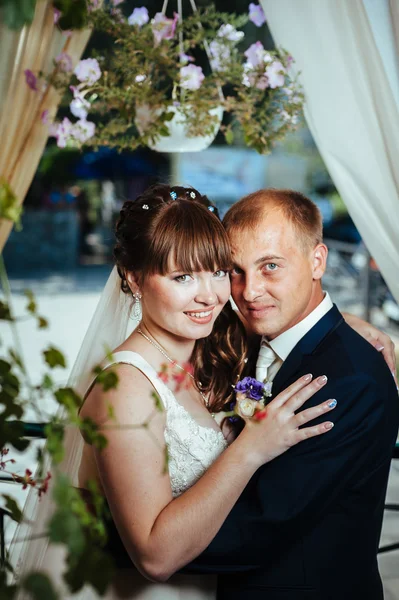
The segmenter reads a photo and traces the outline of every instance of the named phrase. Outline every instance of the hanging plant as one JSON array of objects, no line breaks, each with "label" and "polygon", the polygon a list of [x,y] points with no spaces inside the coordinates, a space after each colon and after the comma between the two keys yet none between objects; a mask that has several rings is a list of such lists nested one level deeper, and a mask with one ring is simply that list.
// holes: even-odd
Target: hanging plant
[{"label": "hanging plant", "polygon": [[[261,153],[270,152],[274,143],[296,126],[303,102],[303,95],[297,81],[291,74],[292,57],[284,50],[267,51],[259,41],[242,52],[238,47],[245,34],[240,30],[250,19],[258,26],[263,24],[264,16],[260,6],[251,3],[248,15],[239,15],[219,12],[212,6],[197,11],[194,0],[189,1],[194,12],[185,15],[178,0],[178,11],[168,18],[164,10],[151,17],[146,7],[136,8],[130,16],[125,16],[120,6],[123,0],[115,0],[105,9],[93,0],[88,5],[89,25],[108,35],[114,42],[111,52],[106,56],[95,55],[79,62],[74,72],[67,54],[56,58],[56,74],[52,76],[51,84],[61,87],[72,77],[70,109],[73,116],[51,124],[50,131],[60,147],[86,145],[133,149],[143,144],[162,151],[179,151],[200,150],[210,144],[220,128],[228,143],[232,143],[238,125],[242,131],[245,144]],[[205,57],[209,66],[203,69],[197,62]],[[227,125],[222,123],[224,112],[231,115]],[[44,122],[48,122],[49,116],[43,115]]]}]

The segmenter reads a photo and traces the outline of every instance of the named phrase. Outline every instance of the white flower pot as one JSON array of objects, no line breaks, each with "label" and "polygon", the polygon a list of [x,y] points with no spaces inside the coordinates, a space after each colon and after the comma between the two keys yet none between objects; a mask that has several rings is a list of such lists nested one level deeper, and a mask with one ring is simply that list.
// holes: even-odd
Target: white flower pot
[{"label": "white flower pot", "polygon": [[[216,136],[220,127],[223,116],[223,106],[217,106],[209,111],[210,115],[218,117],[212,134],[204,136],[188,137],[186,130],[186,118],[181,112],[179,108],[172,105],[167,110],[175,113],[174,117],[166,124],[170,132],[170,136],[159,136],[157,140],[153,143],[148,144],[150,148],[159,152],[198,152],[206,149],[212,143]],[[141,135],[145,130],[145,119],[150,117],[149,111],[147,107],[140,107],[136,116],[136,124]]]}]

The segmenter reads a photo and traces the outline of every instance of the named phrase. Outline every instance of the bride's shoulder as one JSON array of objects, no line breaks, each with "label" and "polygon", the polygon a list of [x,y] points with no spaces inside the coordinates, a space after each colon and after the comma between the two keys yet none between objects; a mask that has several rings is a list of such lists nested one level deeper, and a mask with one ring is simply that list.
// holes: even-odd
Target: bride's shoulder
[{"label": "bride's shoulder", "polygon": [[140,355],[128,356],[136,353],[130,352],[114,352],[113,357],[113,362],[118,358],[118,362],[105,363],[103,369],[97,376],[85,397],[80,413],[81,418],[90,418],[99,425],[114,421],[135,424],[145,422],[154,411],[156,407],[156,400],[154,392],[154,387],[148,375],[144,373],[146,365],[144,360]]}]

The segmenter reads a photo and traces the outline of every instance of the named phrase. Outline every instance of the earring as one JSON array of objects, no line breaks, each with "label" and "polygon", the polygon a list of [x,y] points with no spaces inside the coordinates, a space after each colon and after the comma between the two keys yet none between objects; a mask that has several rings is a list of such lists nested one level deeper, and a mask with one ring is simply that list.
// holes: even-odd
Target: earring
[{"label": "earring", "polygon": [[134,304],[133,307],[133,319],[137,321],[140,321],[142,312],[141,311],[141,301],[142,295],[140,291],[138,291],[133,293]]}]

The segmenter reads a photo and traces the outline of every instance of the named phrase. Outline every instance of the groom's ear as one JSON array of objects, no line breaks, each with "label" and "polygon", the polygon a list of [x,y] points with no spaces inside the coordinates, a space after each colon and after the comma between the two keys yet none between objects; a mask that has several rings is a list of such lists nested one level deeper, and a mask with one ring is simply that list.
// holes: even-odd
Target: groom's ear
[{"label": "groom's ear", "polygon": [[139,280],[137,276],[134,272],[129,271],[125,271],[125,278],[131,291],[133,294],[139,291],[140,291]]},{"label": "groom's ear", "polygon": [[325,244],[318,244],[313,251],[313,279],[318,280],[322,278],[326,269],[328,250]]}]

